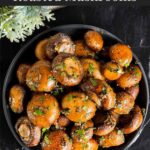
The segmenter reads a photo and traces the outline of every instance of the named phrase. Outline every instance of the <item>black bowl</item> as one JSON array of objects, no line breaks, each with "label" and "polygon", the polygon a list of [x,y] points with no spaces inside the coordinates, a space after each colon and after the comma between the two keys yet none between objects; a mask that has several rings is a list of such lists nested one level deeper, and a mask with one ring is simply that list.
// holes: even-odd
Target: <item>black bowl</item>
[{"label": "black bowl", "polygon": [[[56,27],[45,31],[36,36],[26,44],[23,47],[18,53],[13,60],[7,72],[4,83],[3,90],[3,107],[5,116],[9,127],[12,133],[21,146],[28,150],[33,150],[31,149],[40,150],[40,148],[39,147],[31,148],[27,148],[20,139],[15,130],[14,126],[17,119],[20,115],[17,115],[12,112],[8,105],[9,105],[8,101],[9,91],[10,87],[14,84],[18,82],[16,78],[16,68],[17,68],[19,64],[26,62],[31,63],[35,62],[36,59],[34,54],[34,50],[36,45],[39,41],[52,35],[56,33],[61,32],[65,33],[69,35],[74,39],[76,39],[83,38],[83,34],[88,30],[93,30],[97,31],[101,33],[104,39],[105,43],[105,45],[111,45],[119,42],[122,43],[124,42],[114,35],[100,28],[88,25],[77,24],[73,25],[65,25]],[[143,74],[142,81],[141,79],[140,86],[140,93],[137,99],[137,103],[139,104],[141,108],[145,108],[145,114],[143,122],[140,128],[135,132],[126,138],[126,142],[122,145],[118,147],[112,148],[111,149],[119,150],[123,150],[127,149],[136,141],[140,134],[143,128],[147,114],[148,110],[149,98],[149,92],[147,79],[143,68],[140,62],[136,56],[137,55],[133,54],[134,60],[132,60],[138,62],[138,64]]]}]

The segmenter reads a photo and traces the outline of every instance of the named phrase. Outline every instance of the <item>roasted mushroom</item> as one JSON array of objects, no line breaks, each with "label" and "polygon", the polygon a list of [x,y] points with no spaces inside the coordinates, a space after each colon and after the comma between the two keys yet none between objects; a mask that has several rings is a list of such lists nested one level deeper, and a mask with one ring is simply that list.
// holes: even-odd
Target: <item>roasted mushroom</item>
[{"label": "roasted mushroom", "polygon": [[35,49],[35,56],[40,60],[46,59],[46,48],[48,44],[48,39],[44,39],[40,41],[37,45]]},{"label": "roasted mushroom", "polygon": [[128,88],[138,84],[140,81],[142,77],[142,73],[139,67],[135,65],[131,65],[133,66],[130,66],[126,69],[124,74],[122,75],[121,76],[117,81],[117,85],[122,88]]},{"label": "roasted mushroom", "polygon": [[16,113],[20,113],[23,112],[23,106],[25,95],[25,90],[22,86],[18,85],[15,85],[11,87],[9,95],[9,102],[11,110]]},{"label": "roasted mushroom", "polygon": [[28,71],[31,66],[28,64],[20,64],[17,70],[17,77],[19,81],[20,84],[25,84],[26,82],[26,75]]},{"label": "roasted mushroom", "polygon": [[54,59],[52,65],[53,74],[57,81],[58,81],[62,84],[66,86],[74,86],[78,84],[79,84],[83,77],[83,69],[81,64],[77,57],[73,56],[69,54],[62,53],[62,54],[57,55]]},{"label": "roasted mushroom", "polygon": [[136,85],[134,86],[133,86],[129,88],[125,89],[126,92],[133,96],[134,100],[136,99],[139,93],[139,89],[140,91],[139,86],[140,85]]},{"label": "roasted mushroom", "polygon": [[100,51],[102,49],[104,41],[103,40],[101,34],[95,31],[87,31],[84,36],[85,41],[88,46],[93,50],[96,51]]},{"label": "roasted mushroom", "polygon": [[128,67],[130,64],[132,60],[132,53],[131,49],[128,45],[117,43],[119,44],[116,44],[110,47],[109,54],[109,55],[112,60],[113,61],[120,65],[120,66],[124,67]]},{"label": "roasted mushroom", "polygon": [[20,117],[16,123],[15,128],[21,139],[25,144],[29,147],[37,146],[39,144],[41,137],[41,129],[38,127],[33,125],[28,118],[29,117],[21,117],[21,119]]},{"label": "roasted mushroom", "polygon": [[55,88],[56,86],[56,81],[53,76],[52,74],[51,65],[48,61],[44,60],[40,60],[42,61],[38,61],[32,65],[30,69],[28,71],[26,77],[26,83],[29,88],[33,91],[40,92],[49,92]]},{"label": "roasted mushroom", "polygon": [[62,100],[62,107],[64,111],[64,113],[68,119],[69,118],[71,121],[76,122],[85,122],[91,119],[95,114],[96,110],[96,106],[94,102],[88,98],[89,97],[84,94],[85,93],[79,92],[71,92],[64,96],[64,98]]},{"label": "roasted mushroom", "polygon": [[125,142],[125,138],[123,132],[120,130],[116,128],[116,129],[113,130],[113,131],[106,135],[100,137],[99,140],[99,145],[104,148],[107,148],[121,145],[122,144]]},{"label": "roasted mushroom", "polygon": [[90,120],[84,123],[80,123],[82,124],[74,126],[73,127],[71,131],[71,136],[74,142],[75,141],[83,142],[83,143],[91,139],[93,135],[93,127],[94,125],[92,121]]},{"label": "roasted mushroom", "polygon": [[114,62],[109,62],[104,65],[102,73],[105,78],[109,80],[117,80],[123,73],[123,68],[116,63]]},{"label": "roasted mushroom", "polygon": [[83,40],[78,40],[76,41],[75,42],[75,55],[79,57],[94,57],[95,53],[88,47],[86,45]]},{"label": "roasted mushroom", "polygon": [[54,122],[55,127],[58,129],[62,129],[66,127],[70,124],[71,121],[64,115],[60,115],[58,119]]},{"label": "roasted mushroom", "polygon": [[116,103],[115,107],[113,111],[116,113],[121,114],[128,114],[131,110],[133,107],[135,103],[134,98],[129,94],[125,92],[120,92],[116,94]]},{"label": "roasted mushroom", "polygon": [[55,97],[49,94],[45,94],[39,93],[41,94],[35,94],[29,102],[27,108],[27,114],[30,120],[33,124],[42,128],[49,128],[58,118],[60,114],[60,111],[58,103]]},{"label": "roasted mushroom", "polygon": [[111,111],[110,112],[98,111],[94,117],[93,119],[94,123],[94,124],[96,128],[94,131],[94,134],[100,136],[106,135],[112,131],[113,131],[117,123],[118,119],[118,115],[114,113]]},{"label": "roasted mushroom", "polygon": [[[139,91],[139,83],[142,77],[142,73],[139,66],[132,62],[132,53],[131,48],[127,45],[119,43],[110,46],[111,41],[105,41],[105,46],[101,32],[89,30],[82,35],[79,33],[80,39],[78,39],[73,34],[73,39],[77,40],[73,42],[70,36],[64,33],[58,33],[51,35],[51,37],[43,39],[36,44],[35,51],[35,55],[39,60],[30,65],[27,63],[20,64],[16,72],[19,83],[11,87],[9,95],[10,108],[16,113],[22,113],[25,108],[28,116],[19,118],[15,126],[17,132],[24,143],[29,147],[38,146],[41,139],[42,150],[98,150],[98,145],[101,148],[111,148],[115,146],[119,146],[125,142],[124,134],[129,134],[135,131],[141,126],[143,119],[141,108],[137,104],[136,98],[137,98]],[[28,96],[29,100],[27,106],[25,102]],[[33,59],[30,63],[34,61]]]},{"label": "roasted mushroom", "polygon": [[91,91],[87,91],[86,93],[90,100],[92,100],[94,103],[95,101],[95,103],[97,107],[97,108],[101,108],[102,106],[102,101],[96,93]]},{"label": "roasted mushroom", "polygon": [[88,58],[85,58],[81,60],[81,63],[83,67],[84,75],[85,77],[89,76],[90,77],[94,77],[96,79],[103,80],[104,78],[101,73],[100,70],[100,62],[99,64],[96,60]]},{"label": "roasted mushroom", "polygon": [[66,131],[60,130],[54,130],[56,131],[52,131],[46,134],[45,134],[44,138],[42,142],[42,150],[72,150],[72,142],[69,137],[65,132]]},{"label": "roasted mushroom", "polygon": [[103,108],[107,110],[112,109],[115,105],[116,99],[116,95],[113,90],[105,81],[99,80],[92,78],[90,78],[90,79],[82,83],[81,86],[80,86],[83,91],[89,91],[96,92],[99,98],[100,102],[101,103]]},{"label": "roasted mushroom", "polygon": [[124,134],[129,134],[135,131],[139,128],[142,123],[143,119],[143,117],[141,109],[138,105],[135,105],[133,109],[131,110],[130,114],[126,115],[123,115],[120,119],[121,124],[122,126],[122,130]]},{"label": "roasted mushroom", "polygon": [[74,44],[69,36],[63,33],[58,33],[54,35],[49,38],[48,43],[46,49],[46,55],[49,59],[53,59],[54,57],[57,53],[61,53],[74,54],[75,52],[75,48]]}]

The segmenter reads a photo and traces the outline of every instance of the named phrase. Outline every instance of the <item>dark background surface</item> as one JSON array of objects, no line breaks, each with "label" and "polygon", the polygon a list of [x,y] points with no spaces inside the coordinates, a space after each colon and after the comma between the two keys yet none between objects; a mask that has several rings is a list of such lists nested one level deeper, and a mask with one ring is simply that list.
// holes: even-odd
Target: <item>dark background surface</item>
[{"label": "dark background surface", "polygon": [[[27,38],[26,42],[17,44],[11,43],[6,39],[0,40],[0,91],[2,91],[2,87],[5,75],[9,65],[15,55],[23,45],[27,42],[34,36],[48,28],[60,25],[67,24],[87,24],[97,26],[101,28],[105,29],[111,32],[123,40],[130,45],[135,53],[141,61],[146,73],[146,74],[149,79],[150,57],[150,6],[110,6],[71,6],[69,7],[63,8],[59,10],[55,11],[55,16],[57,20],[46,24],[46,26],[41,28],[40,30],[36,30],[31,37]],[[21,148],[14,138],[9,129],[6,122],[3,112],[1,100],[0,103],[0,150],[21,150]],[[150,150],[150,124],[147,125],[139,138],[136,142],[129,150]],[[148,114],[148,120],[150,116],[150,111]]]}]

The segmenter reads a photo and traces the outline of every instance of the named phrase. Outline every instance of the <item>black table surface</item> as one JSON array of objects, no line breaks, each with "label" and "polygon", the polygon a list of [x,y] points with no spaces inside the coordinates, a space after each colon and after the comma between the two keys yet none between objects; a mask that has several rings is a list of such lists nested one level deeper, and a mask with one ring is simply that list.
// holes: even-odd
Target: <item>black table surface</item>
[{"label": "black table surface", "polygon": [[[0,42],[0,91],[2,91],[2,87],[5,75],[9,65],[16,54],[22,46],[32,38],[32,37],[45,30],[52,27],[65,24],[87,24],[97,26],[101,28],[105,29],[111,32],[123,40],[130,45],[135,53],[141,61],[145,70],[147,76],[149,79],[150,74],[149,70],[150,66],[150,6],[117,6],[111,5],[113,6],[71,6],[57,10],[55,13],[56,20],[49,23],[46,22],[46,26],[39,29],[41,30],[36,30],[32,36],[28,37],[26,41],[18,44],[16,43],[11,43],[6,39],[2,39]],[[14,138],[9,129],[6,122],[3,111],[2,106],[2,100],[0,100],[0,150],[20,150],[22,149]],[[133,145],[129,150],[150,150],[150,124],[147,124],[139,138]],[[150,117],[150,113],[148,113],[149,118]]]}]

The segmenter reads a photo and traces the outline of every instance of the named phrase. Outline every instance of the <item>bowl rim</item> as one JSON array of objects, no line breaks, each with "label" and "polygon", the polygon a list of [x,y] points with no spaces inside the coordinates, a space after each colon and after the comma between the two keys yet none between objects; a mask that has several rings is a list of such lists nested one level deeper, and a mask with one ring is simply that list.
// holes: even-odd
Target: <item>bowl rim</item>
[{"label": "bowl rim", "polygon": [[[7,108],[7,101],[5,96],[6,94],[7,84],[6,84],[10,73],[12,69],[12,68],[16,62],[19,58],[22,53],[35,41],[42,36],[48,33],[59,29],[60,30],[67,29],[65,28],[76,29],[83,29],[94,30],[100,32],[103,36],[103,34],[108,36],[116,40],[121,43],[124,43],[121,39],[112,33],[106,30],[99,27],[93,26],[94,25],[80,24],[68,24],[66,25],[62,25],[51,28],[44,31],[38,34],[25,43],[16,54],[14,58],[12,60],[6,72],[5,78],[3,83],[2,96],[3,109],[5,118],[11,132],[15,138],[22,147],[27,150],[29,150],[31,149],[26,147],[26,146],[21,140],[18,136],[14,128],[11,124],[11,121],[9,120]],[[147,77],[145,73],[144,69],[140,61],[136,55],[132,51],[133,55],[133,57],[137,62],[138,60],[138,65],[140,68],[142,72],[144,82],[146,89],[146,105],[144,118],[142,123],[140,127],[137,131],[134,136],[127,144],[124,149],[124,150],[127,149],[137,140],[144,128],[143,127],[146,121],[148,111],[149,101],[149,89]]]}]

